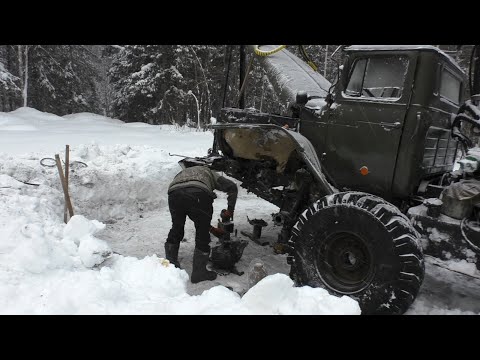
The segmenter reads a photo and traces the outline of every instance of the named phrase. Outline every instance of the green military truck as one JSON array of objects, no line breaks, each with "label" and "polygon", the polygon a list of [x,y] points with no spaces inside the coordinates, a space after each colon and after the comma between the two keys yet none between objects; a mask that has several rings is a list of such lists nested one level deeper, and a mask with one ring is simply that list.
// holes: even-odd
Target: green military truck
[{"label": "green military truck", "polygon": [[[480,93],[453,59],[433,46],[421,45],[401,46],[346,46],[344,61],[336,83],[332,84],[287,50],[275,52],[275,47],[266,47],[273,55],[260,59],[279,95],[289,102],[290,116],[261,113],[253,109],[223,109],[216,125],[212,150],[207,157],[181,160],[183,166],[206,164],[239,180],[243,187],[280,208],[271,220],[282,228],[275,249],[288,255],[292,278],[299,284],[325,288],[333,294],[350,296],[358,300],[364,314],[403,314],[415,300],[424,278],[424,251],[430,249],[421,239],[426,237],[422,224],[441,227],[446,224],[446,232],[456,238],[451,241],[445,240],[443,246],[462,255],[467,247],[477,255],[473,200],[452,199],[453,204],[462,209],[462,220],[442,214],[441,194],[453,184],[459,184],[467,176],[452,170],[461,150],[472,145],[463,132],[466,123],[476,126],[480,119],[475,96],[465,104],[465,91],[469,85],[472,94]],[[466,218],[471,220],[468,242],[462,236]],[[435,247],[432,252],[441,257],[443,252]],[[478,46],[473,49],[477,57],[473,61],[478,62]]]}]

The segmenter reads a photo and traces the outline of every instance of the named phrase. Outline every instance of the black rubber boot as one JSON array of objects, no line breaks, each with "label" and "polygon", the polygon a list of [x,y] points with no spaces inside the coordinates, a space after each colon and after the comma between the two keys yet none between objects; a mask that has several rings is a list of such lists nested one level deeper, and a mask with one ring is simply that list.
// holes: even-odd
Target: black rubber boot
[{"label": "black rubber boot", "polygon": [[180,264],[178,260],[179,244],[175,244],[165,243],[165,255],[166,259],[170,261],[174,266],[180,269],[181,269]]},{"label": "black rubber boot", "polygon": [[193,267],[191,277],[191,283],[197,283],[203,281],[210,281],[215,280],[217,276],[216,272],[205,269],[209,259],[209,252],[203,252],[195,248],[194,252],[193,263]]}]

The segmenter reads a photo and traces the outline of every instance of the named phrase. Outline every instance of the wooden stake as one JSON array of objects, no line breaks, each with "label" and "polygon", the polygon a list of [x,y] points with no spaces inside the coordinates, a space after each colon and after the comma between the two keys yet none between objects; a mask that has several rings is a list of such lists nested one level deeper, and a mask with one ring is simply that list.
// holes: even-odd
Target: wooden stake
[{"label": "wooden stake", "polygon": [[[67,192],[68,194],[69,176],[69,145],[66,145],[65,158],[65,176]],[[68,218],[67,209],[67,205],[65,201],[64,210],[64,222],[67,223]]]},{"label": "wooden stake", "polygon": [[74,216],[73,208],[70,199],[68,192],[68,190],[65,177],[63,171],[59,155],[57,153],[55,156],[56,163],[63,189],[64,193],[65,200],[70,216],[70,217]]}]

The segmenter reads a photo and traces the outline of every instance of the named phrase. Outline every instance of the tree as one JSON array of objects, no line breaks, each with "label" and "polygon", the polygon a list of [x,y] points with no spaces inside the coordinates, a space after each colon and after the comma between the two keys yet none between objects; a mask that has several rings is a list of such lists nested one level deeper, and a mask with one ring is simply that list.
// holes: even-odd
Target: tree
[{"label": "tree", "polygon": [[86,111],[99,112],[99,103],[95,85],[99,75],[94,66],[97,59],[87,46],[77,45],[11,45],[0,47],[0,61],[2,65],[0,85],[2,89],[2,104],[4,111],[8,108],[12,110],[20,106],[30,106],[42,111],[46,111],[61,115],[76,112]]},{"label": "tree", "polygon": [[[216,94],[221,88],[218,78],[222,55],[217,46],[149,45],[124,45],[113,56],[112,65],[108,73],[113,91],[113,108],[115,116],[126,121],[141,121],[154,124],[167,123],[184,123],[191,118],[199,118],[202,125],[208,122],[216,105]],[[189,96],[189,91],[195,92],[196,98]]]},{"label": "tree", "polygon": [[19,86],[20,82],[19,78],[11,73],[11,67],[9,66],[11,61],[11,47],[7,45],[8,46],[0,46],[0,111],[4,111],[13,110],[13,105],[16,99],[20,96],[21,90]]},{"label": "tree", "polygon": [[78,45],[35,45],[30,47],[29,56],[25,58],[30,60],[29,68],[30,73],[29,96],[29,105],[43,111],[48,111],[61,115],[78,112],[98,112],[99,106],[95,83],[98,78],[94,65],[97,60],[94,55],[86,46]]}]

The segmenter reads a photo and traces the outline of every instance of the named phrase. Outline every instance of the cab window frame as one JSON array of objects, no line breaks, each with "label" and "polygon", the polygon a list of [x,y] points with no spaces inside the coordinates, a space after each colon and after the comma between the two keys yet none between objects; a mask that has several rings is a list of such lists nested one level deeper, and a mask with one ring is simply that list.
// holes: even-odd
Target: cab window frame
[{"label": "cab window frame", "polygon": [[[437,86],[436,90],[433,95],[436,95],[442,100],[455,105],[458,106],[461,104],[462,99],[462,95],[464,87],[464,83],[461,77],[456,74],[451,68],[445,65],[447,64],[443,64],[439,66]],[[443,74],[448,74],[453,78],[458,81],[459,87],[458,97],[457,100],[452,99],[442,92],[442,86],[444,79]]]},{"label": "cab window frame", "polygon": [[[354,58],[348,74],[347,78],[345,79],[344,88],[342,92],[342,97],[346,99],[359,99],[367,101],[398,102],[404,97],[408,78],[408,74],[411,63],[411,58],[406,54],[397,54],[399,55],[391,54],[373,54],[371,55],[365,55]],[[391,58],[405,60],[403,79],[400,96],[396,97],[368,96],[363,95],[364,86],[367,74],[368,74],[368,67],[372,59],[381,59],[383,58]],[[362,60],[366,61],[363,71],[363,75],[361,83],[361,92],[356,94],[348,93],[348,88],[358,64]]]}]

